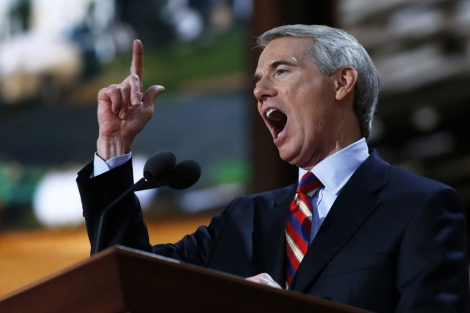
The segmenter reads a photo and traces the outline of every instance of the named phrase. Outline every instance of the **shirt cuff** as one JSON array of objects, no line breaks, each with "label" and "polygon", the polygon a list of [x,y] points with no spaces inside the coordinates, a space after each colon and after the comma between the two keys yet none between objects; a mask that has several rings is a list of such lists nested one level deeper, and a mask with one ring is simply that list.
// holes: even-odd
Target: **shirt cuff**
[{"label": "shirt cuff", "polygon": [[124,155],[114,157],[106,161],[105,161],[101,158],[95,152],[93,164],[94,165],[93,174],[92,178],[102,174],[123,164],[129,160],[130,160],[132,156],[132,152],[129,153]]}]

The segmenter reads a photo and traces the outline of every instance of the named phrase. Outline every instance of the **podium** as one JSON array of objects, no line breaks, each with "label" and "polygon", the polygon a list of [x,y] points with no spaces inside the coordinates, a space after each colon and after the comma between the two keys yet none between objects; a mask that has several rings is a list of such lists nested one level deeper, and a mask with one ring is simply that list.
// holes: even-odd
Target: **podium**
[{"label": "podium", "polygon": [[246,281],[237,277],[191,265],[185,264],[166,258],[119,246],[108,249],[94,256],[0,298],[0,312],[28,313],[32,312],[51,313],[83,313],[119,313],[130,312],[135,313],[158,312],[250,312],[263,313],[307,311],[320,313],[365,312],[361,310],[294,292],[290,292]]}]

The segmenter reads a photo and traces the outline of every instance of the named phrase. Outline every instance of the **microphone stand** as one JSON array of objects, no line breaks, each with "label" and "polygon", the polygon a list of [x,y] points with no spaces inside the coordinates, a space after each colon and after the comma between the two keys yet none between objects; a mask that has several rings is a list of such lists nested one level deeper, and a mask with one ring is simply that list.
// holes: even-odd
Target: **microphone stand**
[{"label": "microphone stand", "polygon": [[132,192],[139,188],[147,182],[145,178],[141,178],[137,183],[130,187],[122,194],[106,207],[101,214],[99,225],[97,232],[97,237],[96,244],[93,250],[92,255],[96,254],[102,250],[103,243],[104,237],[103,233],[106,227],[108,212],[118,203]]}]

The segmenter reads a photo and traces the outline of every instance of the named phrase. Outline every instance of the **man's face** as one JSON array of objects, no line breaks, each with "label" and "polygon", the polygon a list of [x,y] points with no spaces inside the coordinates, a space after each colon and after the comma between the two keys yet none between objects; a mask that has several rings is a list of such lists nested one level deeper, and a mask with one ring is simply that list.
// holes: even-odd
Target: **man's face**
[{"label": "man's face", "polygon": [[274,40],[269,43],[261,54],[254,77],[255,85],[254,94],[258,101],[258,109],[272,135],[274,144],[278,147],[281,159],[303,168],[311,168],[334,151],[335,115],[334,111],[335,87],[334,78],[321,73],[315,65],[305,57],[308,45],[312,44],[312,40],[308,39],[291,37],[283,37]]}]

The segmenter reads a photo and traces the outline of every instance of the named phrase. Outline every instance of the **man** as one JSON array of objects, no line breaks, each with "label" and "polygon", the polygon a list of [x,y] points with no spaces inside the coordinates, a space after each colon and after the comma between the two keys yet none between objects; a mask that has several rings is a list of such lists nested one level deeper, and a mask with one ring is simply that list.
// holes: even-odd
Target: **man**
[{"label": "man", "polygon": [[[253,281],[278,287],[287,285],[288,289],[377,312],[469,312],[469,287],[465,235],[465,217],[464,208],[457,193],[447,186],[394,167],[382,160],[374,150],[369,151],[365,140],[369,135],[378,95],[379,81],[374,65],[361,45],[344,31],[323,26],[288,25],[270,30],[260,37],[259,44],[263,48],[254,77],[254,94],[258,101],[258,109],[272,135],[282,159],[299,167],[301,182],[284,188],[235,199],[207,227],[203,226],[174,245],[151,246],[138,202],[134,196],[127,197],[117,208],[111,217],[105,239],[106,245],[121,244],[247,278]],[[82,199],[87,227],[92,248],[96,243],[96,234],[100,210],[132,184],[131,143],[153,114],[153,102],[164,89],[160,86],[152,86],[143,94],[141,90],[142,64],[142,44],[136,40],[130,76],[121,84],[102,89],[98,95],[98,117],[100,129],[95,160],[81,171],[77,180]]]}]

